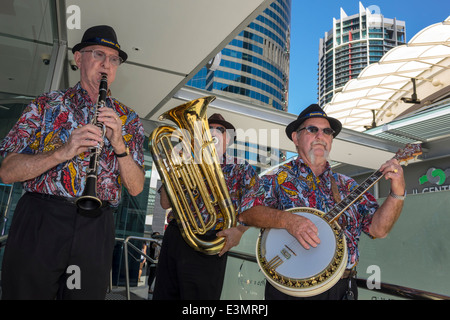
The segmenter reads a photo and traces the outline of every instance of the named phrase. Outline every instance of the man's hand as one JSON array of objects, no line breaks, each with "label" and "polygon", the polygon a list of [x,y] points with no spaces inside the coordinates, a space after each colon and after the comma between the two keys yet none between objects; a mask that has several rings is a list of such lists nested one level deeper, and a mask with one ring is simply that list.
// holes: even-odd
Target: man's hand
[{"label": "man's hand", "polygon": [[291,212],[289,217],[285,223],[285,228],[290,234],[296,238],[305,249],[310,249],[310,246],[315,247],[320,244],[320,240],[318,236],[318,229],[314,223],[310,220],[302,216],[292,213]]},{"label": "man's hand", "polygon": [[102,133],[100,129],[96,125],[88,124],[73,130],[67,142],[62,147],[55,151],[61,162],[69,160],[78,155],[86,151],[90,148],[95,147],[99,144],[103,143]]},{"label": "man's hand", "polygon": [[119,149],[126,149],[123,141],[122,130],[122,121],[115,111],[112,109],[107,107],[103,107],[99,109],[99,113],[96,121],[103,123],[106,127],[106,131],[105,136],[110,142],[115,151]]},{"label": "man's hand", "polygon": [[238,245],[243,234],[243,233],[249,228],[241,225],[237,225],[239,226],[223,230],[217,233],[218,238],[219,237],[224,237],[225,239],[225,243],[222,249],[219,254],[219,257],[226,253],[228,251],[233,247]]},{"label": "man's hand", "polygon": [[383,164],[380,168],[380,171],[383,173],[386,180],[391,180],[391,189],[394,194],[401,196],[404,194],[406,186],[404,178],[403,168],[396,159],[391,159]]}]

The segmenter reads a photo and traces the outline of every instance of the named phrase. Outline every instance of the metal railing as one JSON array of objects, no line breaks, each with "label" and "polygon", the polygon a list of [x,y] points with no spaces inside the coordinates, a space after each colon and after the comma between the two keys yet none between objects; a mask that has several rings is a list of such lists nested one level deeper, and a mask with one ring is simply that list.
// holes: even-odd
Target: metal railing
[{"label": "metal railing", "polygon": [[[146,258],[152,263],[158,264],[158,260],[153,259],[145,253],[140,249],[131,243],[130,244],[130,240],[139,240],[148,242],[155,243],[160,246],[161,246],[162,239],[160,238],[156,239],[156,238],[139,237],[135,236],[130,236],[125,239],[117,238],[116,237],[116,241],[122,241],[124,250],[124,256],[126,288],[126,299],[130,301],[130,286],[129,271],[129,267],[128,256],[129,252],[128,248],[130,247],[140,254]],[[112,282],[109,286],[112,287]]]},{"label": "metal railing", "polygon": [[[401,298],[420,300],[450,300],[450,296],[444,295],[422,290],[386,283],[380,283],[380,288],[375,290],[379,293],[387,294]],[[129,252],[128,247],[130,247],[147,258],[152,263],[157,263],[158,261],[149,256],[130,242],[129,241],[133,239],[138,240],[153,242],[161,245],[162,240],[153,238],[129,236],[125,239],[116,238],[116,241],[122,241],[124,245],[125,273],[126,273],[126,296],[127,300],[130,300],[130,288],[129,271],[128,256]],[[235,258],[257,263],[256,257],[253,255],[234,251],[230,251],[228,256]],[[367,286],[367,279],[357,278],[356,281],[359,288],[371,290]],[[7,239],[7,235],[0,236],[0,248],[5,245]],[[112,278],[111,280],[110,287],[112,287]]]},{"label": "metal railing", "polygon": [[[387,294],[398,297],[416,300],[450,300],[450,296],[439,294],[417,289],[402,286],[386,283],[380,283],[380,289],[377,288],[377,293]],[[230,251],[228,255],[235,258],[257,263],[256,256],[244,253]],[[367,279],[357,278],[356,281],[359,288],[370,290],[374,290],[367,287]]]},{"label": "metal railing", "polygon": [[450,296],[439,294],[417,289],[402,286],[386,283],[380,283],[380,288],[375,289],[371,289],[367,287],[367,279],[357,278],[356,281],[359,288],[375,291],[376,290],[377,293],[381,293],[403,298],[415,300],[450,300]]}]

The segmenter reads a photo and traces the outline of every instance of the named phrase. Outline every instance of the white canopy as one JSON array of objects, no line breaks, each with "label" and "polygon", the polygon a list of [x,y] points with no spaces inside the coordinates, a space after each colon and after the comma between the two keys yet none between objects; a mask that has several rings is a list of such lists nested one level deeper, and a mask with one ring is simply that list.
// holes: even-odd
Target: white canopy
[{"label": "white canopy", "polygon": [[[324,110],[331,116],[338,118],[346,128],[362,131],[371,126],[374,119],[377,126],[391,121],[404,114],[430,104],[449,92],[450,80],[450,15],[444,22],[438,23],[425,28],[413,37],[407,45],[396,47],[387,52],[380,61],[367,66],[356,79],[350,80],[345,86],[342,91],[334,96],[331,102],[324,106]],[[416,84],[417,100],[414,104],[408,103],[402,100],[411,99],[413,92],[413,83],[411,79],[415,79]]]}]

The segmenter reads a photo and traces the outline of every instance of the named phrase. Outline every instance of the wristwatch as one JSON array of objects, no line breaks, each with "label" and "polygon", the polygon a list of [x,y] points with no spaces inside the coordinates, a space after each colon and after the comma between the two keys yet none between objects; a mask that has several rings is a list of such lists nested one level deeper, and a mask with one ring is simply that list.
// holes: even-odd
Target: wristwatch
[{"label": "wristwatch", "polygon": [[405,192],[403,196],[400,196],[393,193],[392,190],[391,190],[389,195],[394,198],[400,200],[405,200],[406,195],[407,193],[405,188]]},{"label": "wristwatch", "polygon": [[118,154],[114,152],[115,156],[119,158],[124,157],[130,154],[129,148],[127,146],[126,149],[124,153],[122,153]]}]

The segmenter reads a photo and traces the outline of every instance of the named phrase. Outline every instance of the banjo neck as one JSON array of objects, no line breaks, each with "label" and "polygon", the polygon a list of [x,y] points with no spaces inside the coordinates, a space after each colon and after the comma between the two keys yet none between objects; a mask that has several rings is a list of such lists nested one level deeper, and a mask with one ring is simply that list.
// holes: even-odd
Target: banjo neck
[{"label": "banjo neck", "polygon": [[323,217],[328,223],[332,223],[336,221],[340,216],[343,213],[361,196],[372,187],[375,183],[379,181],[384,174],[379,170],[374,173],[356,188],[352,190],[350,194],[337,204],[329,211]]},{"label": "banjo neck", "polygon": [[[330,211],[326,213],[323,217],[328,223],[334,223],[339,218],[341,214],[345,212],[348,208],[351,205],[357,200],[377,182],[379,181],[384,174],[379,170],[377,170],[362,183],[356,188],[347,196],[341,201],[333,207]],[[422,153],[421,144],[408,144],[402,149],[398,150],[396,154],[393,158],[398,160],[400,162],[406,162],[411,159],[416,158]]]}]

